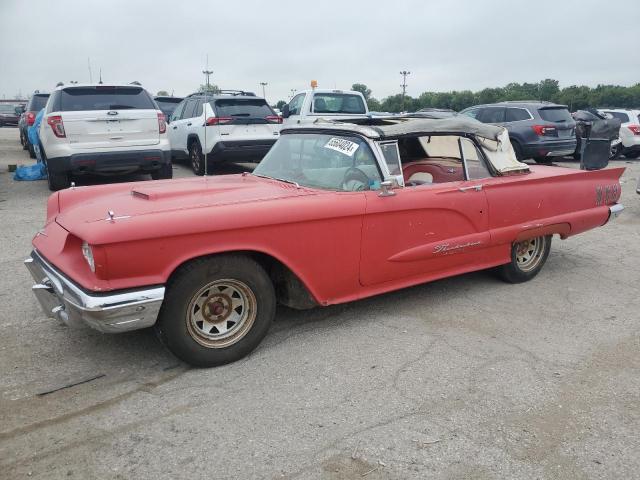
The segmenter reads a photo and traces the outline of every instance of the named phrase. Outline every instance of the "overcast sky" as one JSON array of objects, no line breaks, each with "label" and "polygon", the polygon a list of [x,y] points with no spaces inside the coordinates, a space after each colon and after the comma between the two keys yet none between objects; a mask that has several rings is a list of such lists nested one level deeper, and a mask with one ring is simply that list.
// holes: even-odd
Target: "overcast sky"
[{"label": "overcast sky", "polygon": [[314,78],[320,87],[348,89],[355,82],[367,84],[377,99],[400,92],[401,70],[409,70],[407,93],[415,97],[424,91],[473,90],[547,78],[558,79],[562,85],[608,83],[629,85],[640,82],[640,5],[638,0],[525,0],[414,0],[235,1],[137,0],[0,0],[0,96],[12,97],[19,92],[50,91],[58,81],[89,82],[88,57],[95,82],[101,67],[104,82],[138,80],[153,94],[162,89],[181,96],[193,92],[204,80],[203,71],[208,53],[210,69],[214,71],[211,81],[221,87],[261,91],[260,82],[269,82],[266,91],[269,101],[289,98],[291,89],[305,89]]}]

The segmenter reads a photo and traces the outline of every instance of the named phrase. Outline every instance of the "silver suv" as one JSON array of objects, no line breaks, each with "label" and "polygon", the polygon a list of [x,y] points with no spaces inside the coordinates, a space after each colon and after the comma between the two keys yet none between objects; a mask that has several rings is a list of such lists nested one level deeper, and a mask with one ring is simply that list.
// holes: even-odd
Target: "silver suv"
[{"label": "silver suv", "polygon": [[574,154],[576,147],[575,122],[566,106],[549,102],[533,101],[507,101],[499,103],[475,106],[464,110],[459,113],[476,119],[484,123],[490,123],[507,128],[512,145],[519,160],[532,158],[539,163],[547,163],[554,157],[560,157]]}]

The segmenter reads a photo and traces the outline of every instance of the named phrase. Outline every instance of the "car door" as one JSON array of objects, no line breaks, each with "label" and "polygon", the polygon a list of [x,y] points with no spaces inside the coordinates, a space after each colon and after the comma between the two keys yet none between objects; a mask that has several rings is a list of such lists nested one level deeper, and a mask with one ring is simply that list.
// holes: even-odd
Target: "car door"
[{"label": "car door", "polygon": [[168,126],[169,138],[172,151],[182,155],[186,154],[186,137],[183,126],[184,126],[183,115],[185,107],[189,100],[183,100],[174,111],[171,117],[171,121]]},{"label": "car door", "polygon": [[[488,227],[488,208],[482,179],[471,179],[461,162],[466,174],[460,180],[431,183],[392,190],[393,195],[386,195],[378,191],[366,191],[366,211],[363,223],[360,277],[361,285],[368,286],[403,280],[437,278],[469,270],[478,269],[490,259],[483,254],[490,243]],[[476,148],[470,140],[465,138],[462,142],[471,142],[470,146],[462,144],[463,149]]]}]

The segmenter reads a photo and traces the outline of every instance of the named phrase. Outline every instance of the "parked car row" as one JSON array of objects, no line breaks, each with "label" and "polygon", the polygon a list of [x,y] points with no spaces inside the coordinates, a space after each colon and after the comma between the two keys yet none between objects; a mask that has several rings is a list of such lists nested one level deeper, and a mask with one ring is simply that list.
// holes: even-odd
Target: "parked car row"
[{"label": "parked car row", "polygon": [[0,103],[0,127],[9,126],[17,126],[18,124],[20,115],[24,112],[24,105],[20,105],[5,103]]}]

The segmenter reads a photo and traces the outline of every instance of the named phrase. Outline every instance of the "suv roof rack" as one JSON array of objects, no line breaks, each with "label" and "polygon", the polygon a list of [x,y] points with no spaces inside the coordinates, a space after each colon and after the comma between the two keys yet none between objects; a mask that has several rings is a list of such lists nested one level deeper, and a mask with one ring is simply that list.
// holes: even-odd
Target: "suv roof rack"
[{"label": "suv roof rack", "polygon": [[[241,90],[223,89],[216,92],[212,92],[207,94],[209,96],[218,96],[222,95],[239,96],[249,96],[254,97],[256,96],[254,92],[243,91]],[[206,93],[201,91],[200,92],[196,92],[189,95],[186,97],[198,96],[202,96]]]},{"label": "suv roof rack", "polygon": [[529,103],[550,104],[554,104],[555,106],[555,103],[550,101],[534,100],[509,100],[507,101],[496,102],[499,103],[507,103],[507,104],[511,103],[515,104],[520,103]]}]

